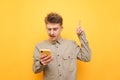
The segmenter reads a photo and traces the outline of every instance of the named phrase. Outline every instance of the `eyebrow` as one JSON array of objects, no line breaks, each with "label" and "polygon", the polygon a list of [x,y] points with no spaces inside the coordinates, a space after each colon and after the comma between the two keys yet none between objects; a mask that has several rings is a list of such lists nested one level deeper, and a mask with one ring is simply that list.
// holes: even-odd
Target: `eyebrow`
[{"label": "eyebrow", "polygon": [[58,29],[58,27],[54,28],[46,28],[49,29]]}]

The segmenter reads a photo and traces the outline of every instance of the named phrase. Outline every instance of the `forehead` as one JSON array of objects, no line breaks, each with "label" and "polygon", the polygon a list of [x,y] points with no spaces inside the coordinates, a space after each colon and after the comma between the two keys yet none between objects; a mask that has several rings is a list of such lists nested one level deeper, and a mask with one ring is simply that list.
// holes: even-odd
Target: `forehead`
[{"label": "forehead", "polygon": [[46,23],[46,27],[49,28],[58,28],[62,26],[59,24],[48,23],[47,25]]}]

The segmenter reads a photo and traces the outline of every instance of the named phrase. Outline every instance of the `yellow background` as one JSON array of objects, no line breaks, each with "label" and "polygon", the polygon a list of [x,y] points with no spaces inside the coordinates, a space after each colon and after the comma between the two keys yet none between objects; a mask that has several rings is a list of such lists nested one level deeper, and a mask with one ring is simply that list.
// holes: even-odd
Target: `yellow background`
[{"label": "yellow background", "polygon": [[35,44],[39,42],[48,38],[46,33],[44,21],[44,18],[48,12],[56,12],[62,15],[64,19],[64,28],[62,34],[63,38],[71,39],[77,41],[77,43],[79,43],[75,30],[76,30],[78,22],[81,21],[86,33],[87,38],[89,41],[90,46],[92,50],[92,57],[91,62],[87,63],[78,61],[78,65],[77,80],[120,80],[120,26],[120,1],[118,0],[1,0],[0,3],[0,80],[42,80],[42,73],[38,74],[34,74],[32,70],[33,58],[33,52]]}]

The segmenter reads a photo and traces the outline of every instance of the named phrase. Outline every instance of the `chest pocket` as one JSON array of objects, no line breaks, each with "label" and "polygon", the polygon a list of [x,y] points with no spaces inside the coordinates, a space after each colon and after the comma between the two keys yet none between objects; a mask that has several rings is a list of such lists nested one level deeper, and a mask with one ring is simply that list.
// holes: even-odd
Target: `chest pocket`
[{"label": "chest pocket", "polygon": [[76,60],[77,60],[75,56],[76,55],[70,54],[63,54],[62,57],[63,61],[63,65],[64,69],[70,71],[74,71],[76,68]]}]

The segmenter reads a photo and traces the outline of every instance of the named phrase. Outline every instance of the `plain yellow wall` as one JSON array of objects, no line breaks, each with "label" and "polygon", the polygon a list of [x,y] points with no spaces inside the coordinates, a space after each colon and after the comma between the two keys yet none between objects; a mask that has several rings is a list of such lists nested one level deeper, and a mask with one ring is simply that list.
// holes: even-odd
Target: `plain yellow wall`
[{"label": "plain yellow wall", "polygon": [[38,74],[34,74],[32,70],[33,58],[33,52],[35,44],[39,42],[48,38],[46,33],[44,21],[44,18],[48,12],[56,12],[62,15],[64,19],[64,29],[61,35],[65,38],[75,40],[79,43],[75,30],[76,30],[79,20],[81,21],[86,33],[86,35],[89,41],[90,46],[92,50],[92,57],[91,62],[87,63],[78,61],[78,65],[77,80],[120,80],[120,26],[120,1],[118,0],[1,0],[0,3],[0,80],[42,80],[42,73]]}]

